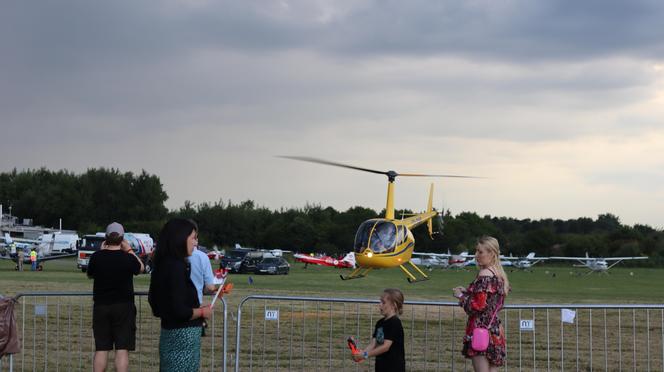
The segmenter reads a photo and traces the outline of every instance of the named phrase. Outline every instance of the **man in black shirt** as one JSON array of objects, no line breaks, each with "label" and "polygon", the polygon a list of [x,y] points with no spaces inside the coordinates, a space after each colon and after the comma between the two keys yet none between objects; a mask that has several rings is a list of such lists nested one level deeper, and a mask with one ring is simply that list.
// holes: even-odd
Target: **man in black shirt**
[{"label": "man in black shirt", "polygon": [[124,228],[118,222],[109,224],[106,230],[106,239],[100,251],[94,253],[90,258],[87,270],[88,276],[94,279],[93,290],[93,332],[95,340],[94,372],[105,371],[108,357],[108,351],[115,349],[115,363],[116,371],[128,371],[128,351],[135,349],[136,310],[134,302],[133,275],[137,275],[144,270],[143,264],[124,238]]}]

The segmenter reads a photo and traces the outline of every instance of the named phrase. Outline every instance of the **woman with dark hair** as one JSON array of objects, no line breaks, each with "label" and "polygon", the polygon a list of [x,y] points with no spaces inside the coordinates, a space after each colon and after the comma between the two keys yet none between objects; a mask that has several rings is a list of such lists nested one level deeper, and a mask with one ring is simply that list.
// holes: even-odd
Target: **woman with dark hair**
[{"label": "woman with dark hair", "polygon": [[161,329],[159,345],[160,361],[160,371],[198,371],[200,362],[200,352],[202,325],[204,318],[210,318],[212,311],[209,306],[200,306],[196,289],[190,278],[190,268],[187,257],[191,255],[194,248],[197,244],[198,227],[192,220],[176,218],[167,222],[162,229],[159,236],[158,245],[153,258],[154,267],[152,272],[149,293],[149,301],[154,315],[161,318]]}]

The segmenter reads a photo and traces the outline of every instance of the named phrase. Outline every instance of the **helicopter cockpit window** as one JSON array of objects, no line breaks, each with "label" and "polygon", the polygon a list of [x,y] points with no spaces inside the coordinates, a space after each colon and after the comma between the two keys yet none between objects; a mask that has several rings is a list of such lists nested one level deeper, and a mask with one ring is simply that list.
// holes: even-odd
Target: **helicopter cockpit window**
[{"label": "helicopter cockpit window", "polygon": [[396,244],[397,230],[395,224],[387,221],[378,221],[376,224],[371,235],[370,242],[370,247],[374,253],[388,253],[394,250]]},{"label": "helicopter cockpit window", "polygon": [[354,246],[354,251],[361,254],[368,245],[369,240],[369,236],[373,227],[376,223],[376,220],[369,220],[362,223],[358,229],[356,234]]}]

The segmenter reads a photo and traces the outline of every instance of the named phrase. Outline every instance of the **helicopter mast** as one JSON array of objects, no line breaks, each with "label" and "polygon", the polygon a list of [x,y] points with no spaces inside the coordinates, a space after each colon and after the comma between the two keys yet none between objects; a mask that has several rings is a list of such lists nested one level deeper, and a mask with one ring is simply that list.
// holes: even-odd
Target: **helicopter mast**
[{"label": "helicopter mast", "polygon": [[386,210],[385,214],[385,218],[389,220],[393,220],[394,218],[394,184],[392,181],[388,182],[387,197]]},{"label": "helicopter mast", "polygon": [[394,171],[389,171],[385,173],[388,177],[387,199],[386,206],[385,218],[389,220],[394,220],[394,183],[395,179],[398,174]]}]

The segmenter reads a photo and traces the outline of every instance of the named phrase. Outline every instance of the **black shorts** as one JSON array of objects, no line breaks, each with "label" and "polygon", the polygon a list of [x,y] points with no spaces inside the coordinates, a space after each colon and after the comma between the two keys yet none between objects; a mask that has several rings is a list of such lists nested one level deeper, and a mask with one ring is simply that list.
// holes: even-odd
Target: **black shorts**
[{"label": "black shorts", "polygon": [[136,309],[134,303],[116,303],[118,304],[100,305],[95,304],[93,308],[93,331],[96,351],[121,350],[127,350],[131,351],[135,350],[136,316]]}]

